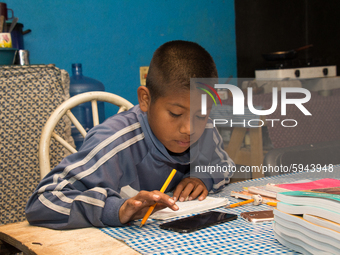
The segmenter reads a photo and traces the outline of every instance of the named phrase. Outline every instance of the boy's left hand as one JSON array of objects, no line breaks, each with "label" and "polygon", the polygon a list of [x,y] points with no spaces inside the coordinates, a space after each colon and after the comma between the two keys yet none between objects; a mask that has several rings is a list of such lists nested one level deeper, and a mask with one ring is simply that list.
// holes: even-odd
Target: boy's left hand
[{"label": "boy's left hand", "polygon": [[205,185],[199,178],[195,178],[187,177],[182,180],[177,186],[173,194],[173,198],[176,202],[178,199],[181,203],[182,202],[186,200],[192,200],[198,197],[198,200],[204,200],[208,194],[208,191]]}]

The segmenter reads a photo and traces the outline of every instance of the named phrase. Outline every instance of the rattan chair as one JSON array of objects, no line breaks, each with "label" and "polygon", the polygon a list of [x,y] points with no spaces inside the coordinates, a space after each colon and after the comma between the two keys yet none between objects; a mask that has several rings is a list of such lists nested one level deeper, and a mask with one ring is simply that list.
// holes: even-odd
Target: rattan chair
[{"label": "rattan chair", "polygon": [[59,135],[54,132],[54,130],[60,119],[65,115],[69,116],[68,117],[82,135],[84,138],[87,133],[83,127],[73,114],[72,115],[71,109],[83,103],[89,102],[91,101],[93,121],[93,125],[95,126],[99,124],[99,119],[97,101],[101,101],[110,103],[115,105],[119,107],[118,113],[125,111],[129,109],[134,106],[129,101],[117,95],[111,93],[105,92],[93,92],[88,92],[76,95],[77,96],[72,97],[65,101],[55,110],[47,121],[42,131],[39,147],[39,157],[40,173],[41,179],[51,170],[50,157],[50,143],[52,137],[62,145],[69,151],[72,153],[74,153],[78,151],[70,144],[66,141]]}]

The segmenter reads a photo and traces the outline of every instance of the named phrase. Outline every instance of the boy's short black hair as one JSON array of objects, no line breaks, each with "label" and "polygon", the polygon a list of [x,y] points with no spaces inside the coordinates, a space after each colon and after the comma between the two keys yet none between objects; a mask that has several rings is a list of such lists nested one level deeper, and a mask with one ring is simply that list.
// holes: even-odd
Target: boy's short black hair
[{"label": "boy's short black hair", "polygon": [[160,46],[155,52],[151,61],[146,81],[146,87],[149,89],[151,97],[151,101],[154,102],[160,97],[165,96],[168,91],[179,91],[185,89],[190,89],[190,78],[217,78],[218,75],[215,63],[211,56],[203,47],[196,43],[187,41],[176,40],[168,42]]}]

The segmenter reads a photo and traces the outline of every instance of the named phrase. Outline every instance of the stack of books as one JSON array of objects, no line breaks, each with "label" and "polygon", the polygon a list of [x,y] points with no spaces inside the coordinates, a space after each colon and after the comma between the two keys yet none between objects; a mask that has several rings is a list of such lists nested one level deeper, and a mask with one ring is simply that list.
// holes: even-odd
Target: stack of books
[{"label": "stack of books", "polygon": [[309,183],[311,188],[307,190],[300,190],[278,193],[277,198],[278,202],[277,209],[274,209],[274,222],[273,226],[274,234],[277,240],[284,245],[296,251],[306,254],[340,254],[340,180],[332,179],[323,179],[318,181]]}]

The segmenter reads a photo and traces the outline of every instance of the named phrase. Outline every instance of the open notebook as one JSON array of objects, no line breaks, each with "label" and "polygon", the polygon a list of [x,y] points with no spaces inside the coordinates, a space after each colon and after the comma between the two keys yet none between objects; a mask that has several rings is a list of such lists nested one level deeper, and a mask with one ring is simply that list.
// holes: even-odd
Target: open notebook
[{"label": "open notebook", "polygon": [[187,215],[215,208],[227,205],[230,201],[226,198],[217,198],[211,197],[207,197],[203,201],[195,200],[188,201],[182,202],[176,202],[177,206],[178,204],[179,210],[177,211],[173,211],[169,208],[166,208],[156,212],[150,216],[150,218],[160,220],[164,220],[185,215]]}]

